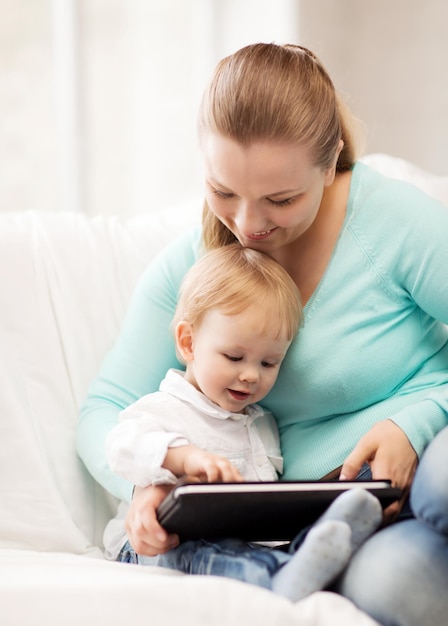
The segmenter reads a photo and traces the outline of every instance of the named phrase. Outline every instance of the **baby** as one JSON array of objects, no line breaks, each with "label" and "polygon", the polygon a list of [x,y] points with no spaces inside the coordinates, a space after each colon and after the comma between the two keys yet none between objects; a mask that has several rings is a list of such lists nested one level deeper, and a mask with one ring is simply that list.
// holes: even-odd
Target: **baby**
[{"label": "baby", "polygon": [[[110,433],[106,445],[110,468],[138,486],[173,483],[184,474],[209,482],[256,481],[276,480],[282,472],[282,460],[277,427],[272,415],[259,404],[274,385],[282,362],[301,325],[303,316],[298,290],[288,273],[273,258],[253,250],[232,244],[207,253],[189,270],[182,284],[173,324],[173,330],[178,358],[185,366],[185,371],[169,370],[158,391],[141,398],[122,412],[119,425]],[[167,553],[152,557],[135,555],[135,561],[142,564],[162,566],[193,574],[211,574],[231,577],[268,588],[295,601],[329,585],[344,568],[354,551],[381,523],[382,511],[378,500],[366,491],[355,489],[338,498],[307,534],[300,533],[287,550],[254,544],[231,538],[213,541],[186,541]],[[122,509],[119,519],[122,533],[117,543],[117,520],[113,520],[114,533],[106,529],[105,537],[106,555],[119,560],[131,549],[124,530]]]}]

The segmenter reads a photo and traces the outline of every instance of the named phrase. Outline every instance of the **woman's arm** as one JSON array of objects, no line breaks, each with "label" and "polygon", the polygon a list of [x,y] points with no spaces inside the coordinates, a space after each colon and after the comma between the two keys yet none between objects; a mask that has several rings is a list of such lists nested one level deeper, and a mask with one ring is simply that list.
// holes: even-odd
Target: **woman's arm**
[{"label": "woman's arm", "polygon": [[[416,345],[413,353],[419,366],[413,376],[427,392],[414,403],[391,415],[389,419],[377,423],[359,442],[345,461],[342,470],[343,477],[354,478],[364,463],[370,463],[373,478],[389,478],[407,494],[417,466],[418,458],[428,444],[448,423],[448,320],[448,247],[445,241],[448,230],[448,209],[419,191],[397,185],[397,195],[389,199],[390,205],[389,243],[381,248],[381,267],[377,265],[381,278],[397,299],[408,302],[408,310],[418,312],[418,324],[413,327],[417,336],[402,337],[401,348],[405,351],[407,345]],[[400,346],[396,345],[397,354],[400,354]],[[400,318],[395,323],[400,326]]]},{"label": "woman's arm", "polygon": [[142,277],[134,294],[117,340],[102,365],[98,376],[91,386],[86,400],[81,408],[77,431],[77,451],[89,471],[97,481],[116,497],[129,502],[132,496],[133,485],[112,473],[106,460],[105,441],[108,434],[117,423],[120,411],[143,395],[156,390],[169,367],[179,367],[169,326],[175,309],[178,289],[183,276],[197,258],[200,245],[200,230],[195,230],[173,242],[151,264]]}]

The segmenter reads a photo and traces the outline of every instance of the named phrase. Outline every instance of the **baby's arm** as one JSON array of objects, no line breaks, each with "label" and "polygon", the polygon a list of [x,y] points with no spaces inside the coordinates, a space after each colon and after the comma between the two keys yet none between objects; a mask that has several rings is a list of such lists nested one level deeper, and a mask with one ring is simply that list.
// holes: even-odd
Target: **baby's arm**
[{"label": "baby's arm", "polygon": [[208,452],[190,444],[173,447],[169,447],[162,466],[170,471],[177,476],[187,475],[195,477],[204,482],[242,482],[243,478],[239,472],[231,462],[226,458]]},{"label": "baby's arm", "polygon": [[136,485],[143,487],[153,484],[174,484],[178,478],[186,474],[208,482],[229,482],[242,481],[243,479],[238,471],[227,458],[213,454],[190,444],[188,439],[181,433],[159,431],[160,425],[157,419],[148,412],[140,411],[135,405],[122,413],[128,416],[109,433],[106,442],[107,459],[112,470]]}]

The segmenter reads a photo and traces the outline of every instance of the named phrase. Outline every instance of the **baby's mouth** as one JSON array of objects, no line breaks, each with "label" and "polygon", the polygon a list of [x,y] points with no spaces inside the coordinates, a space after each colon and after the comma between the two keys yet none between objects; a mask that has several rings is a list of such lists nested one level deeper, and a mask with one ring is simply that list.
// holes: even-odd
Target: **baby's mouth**
[{"label": "baby's mouth", "polygon": [[232,389],[228,389],[229,392],[231,396],[235,399],[239,401],[243,401],[248,399],[250,395],[250,393],[248,392],[240,391]]}]

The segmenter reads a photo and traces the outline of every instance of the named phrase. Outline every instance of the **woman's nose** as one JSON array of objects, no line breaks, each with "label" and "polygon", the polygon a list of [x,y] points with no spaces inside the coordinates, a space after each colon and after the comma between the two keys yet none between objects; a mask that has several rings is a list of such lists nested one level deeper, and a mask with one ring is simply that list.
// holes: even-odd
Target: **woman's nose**
[{"label": "woman's nose", "polygon": [[239,206],[234,220],[237,226],[239,231],[247,235],[257,232],[261,229],[260,216],[255,206],[251,203],[245,202],[241,202],[240,206]]}]

